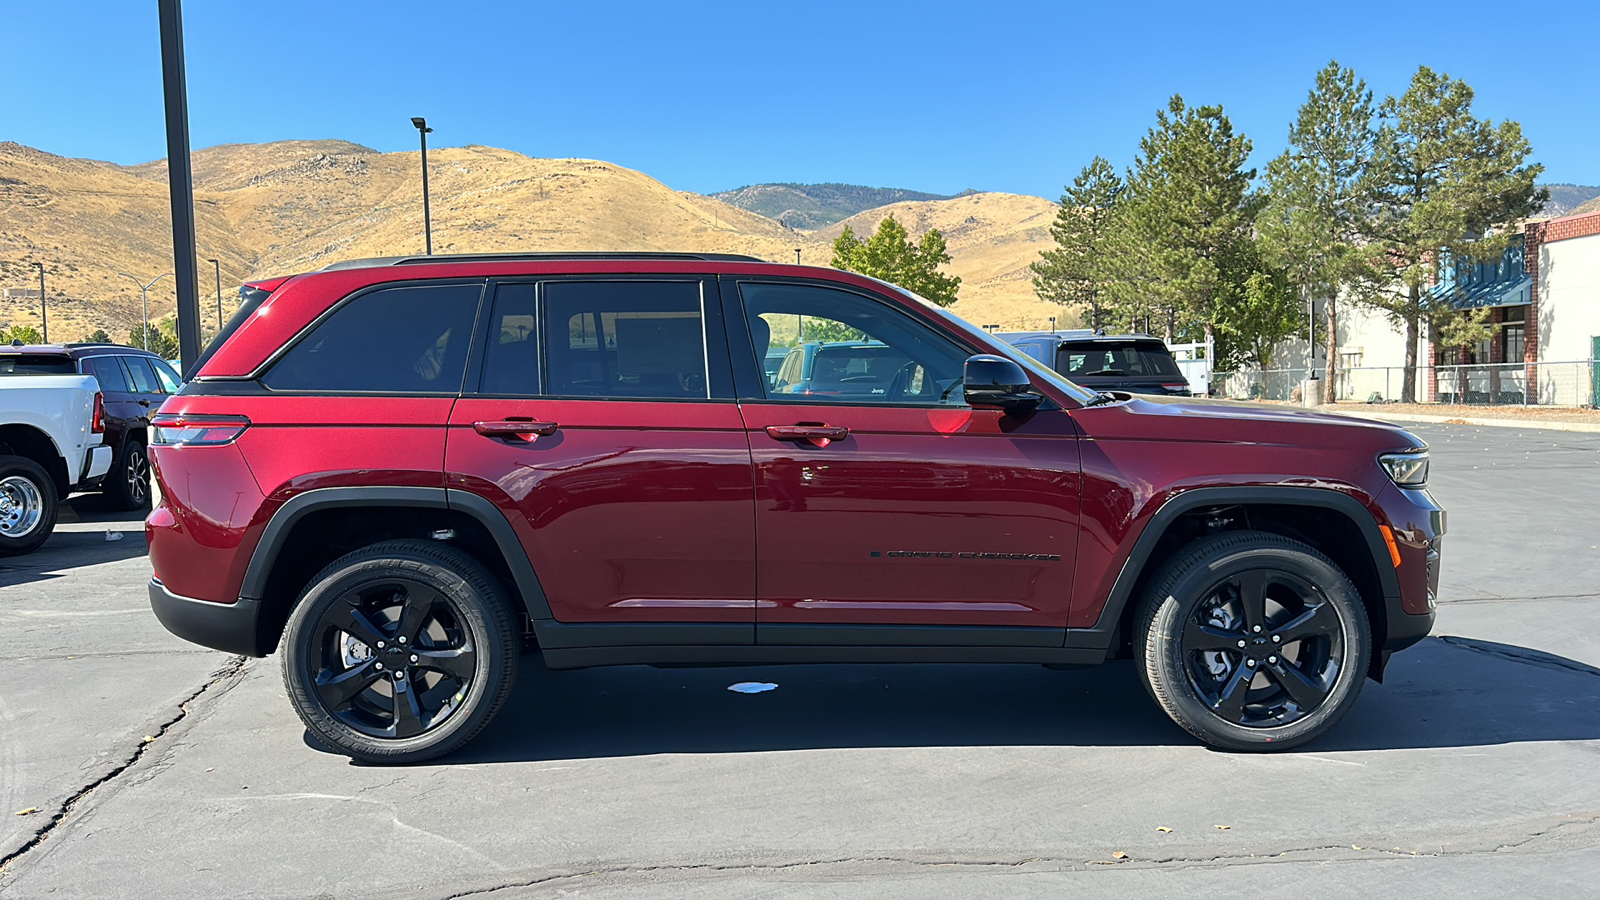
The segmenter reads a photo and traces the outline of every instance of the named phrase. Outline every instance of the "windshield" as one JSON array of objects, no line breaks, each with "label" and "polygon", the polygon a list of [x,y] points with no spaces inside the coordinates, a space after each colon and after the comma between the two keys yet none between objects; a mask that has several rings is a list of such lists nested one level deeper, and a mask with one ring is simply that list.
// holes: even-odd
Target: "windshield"
[{"label": "windshield", "polygon": [[911,299],[968,335],[977,338],[978,346],[984,346],[988,343],[999,343],[1001,354],[1015,361],[1025,369],[1034,380],[1047,383],[1055,387],[1081,404],[1088,404],[1095,401],[1099,395],[1072,382],[1016,348],[1002,341],[995,341],[992,337],[965,320],[913,292],[888,282],[872,279],[890,289]]}]

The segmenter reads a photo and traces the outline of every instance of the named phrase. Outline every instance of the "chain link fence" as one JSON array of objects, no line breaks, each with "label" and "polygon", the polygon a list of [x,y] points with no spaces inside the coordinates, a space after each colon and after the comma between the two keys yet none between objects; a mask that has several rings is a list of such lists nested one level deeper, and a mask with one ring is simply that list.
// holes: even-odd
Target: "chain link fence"
[{"label": "chain link fence", "polygon": [[[1416,369],[1414,402],[1471,405],[1535,405],[1572,407],[1595,406],[1600,393],[1600,364],[1589,360],[1556,362],[1421,366]],[[1301,382],[1307,378],[1306,369],[1248,370],[1212,374],[1212,395],[1223,398],[1298,401]],[[1329,398],[1347,402],[1398,402],[1404,399],[1405,367],[1350,367],[1337,370],[1334,396]]]}]

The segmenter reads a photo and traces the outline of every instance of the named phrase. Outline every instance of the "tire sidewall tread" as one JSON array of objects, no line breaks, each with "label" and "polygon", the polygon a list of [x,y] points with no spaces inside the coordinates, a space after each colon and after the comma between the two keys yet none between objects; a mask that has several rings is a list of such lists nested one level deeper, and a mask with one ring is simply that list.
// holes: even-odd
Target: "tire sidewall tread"
[{"label": "tire sidewall tread", "polygon": [[49,539],[58,520],[60,502],[54,481],[41,465],[26,457],[14,455],[0,455],[0,478],[22,475],[32,482],[39,491],[43,507],[40,521],[33,532],[20,538],[14,538],[0,535],[0,557],[26,554],[36,550]]}]

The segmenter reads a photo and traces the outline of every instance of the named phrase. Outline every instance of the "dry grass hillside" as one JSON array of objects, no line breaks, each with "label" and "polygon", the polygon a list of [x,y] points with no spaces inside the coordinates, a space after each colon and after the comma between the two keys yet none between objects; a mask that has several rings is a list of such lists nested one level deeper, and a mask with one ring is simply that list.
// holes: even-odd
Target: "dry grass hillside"
[{"label": "dry grass hillside", "polygon": [[[434,248],[441,253],[529,250],[672,250],[735,253],[791,262],[798,246],[806,263],[826,264],[837,229],[805,233],[709,197],[671,189],[641,173],[597,160],[531,158],[511,151],[473,146],[429,151]],[[309,270],[343,259],[423,252],[418,153],[382,153],[345,141],[294,141],[206,148],[193,154],[199,257],[221,259],[225,313],[232,308],[236,285],[251,278]],[[164,160],[131,167],[63,157],[0,142],[0,290],[36,288],[34,261],[45,262],[53,339],[77,339],[102,326],[120,339],[139,318],[137,289],[120,271],[148,279],[170,269],[171,249]],[[1024,274],[1055,207],[1037,198],[983,194],[936,202],[888,206],[916,233],[934,225],[949,234],[954,262],[947,268],[964,279],[959,312],[974,320],[1021,324],[1037,308]],[[0,297],[0,323],[39,323],[37,298]],[[170,277],[150,291],[152,318],[171,315],[175,300]],[[202,307],[214,318],[212,267],[201,262]],[[876,225],[871,211],[851,220],[859,232]]]},{"label": "dry grass hillside", "polygon": [[1061,307],[1039,301],[1034,294],[1029,266],[1052,243],[1048,231],[1058,205],[1037,197],[999,193],[975,193],[945,200],[903,202],[868,210],[814,233],[830,242],[848,226],[865,240],[890,213],[916,237],[935,227],[944,235],[952,261],[943,269],[963,279],[956,311],[975,324],[998,324],[1004,329],[1042,329],[1048,327],[1048,317],[1056,315],[1062,328],[1069,324]]}]

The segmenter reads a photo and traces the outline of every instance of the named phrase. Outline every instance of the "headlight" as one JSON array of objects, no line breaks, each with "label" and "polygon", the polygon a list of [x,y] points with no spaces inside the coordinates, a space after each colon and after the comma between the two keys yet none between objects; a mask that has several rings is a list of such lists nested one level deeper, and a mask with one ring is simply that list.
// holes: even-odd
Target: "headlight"
[{"label": "headlight", "polygon": [[1417,452],[1382,454],[1378,459],[1394,483],[1404,488],[1418,488],[1426,486],[1429,467],[1429,454],[1425,451]]}]

